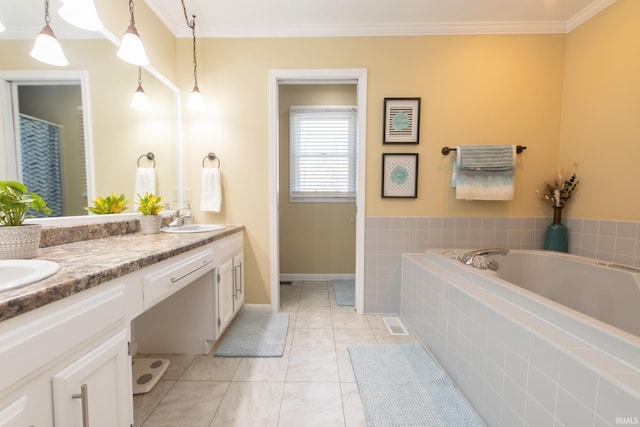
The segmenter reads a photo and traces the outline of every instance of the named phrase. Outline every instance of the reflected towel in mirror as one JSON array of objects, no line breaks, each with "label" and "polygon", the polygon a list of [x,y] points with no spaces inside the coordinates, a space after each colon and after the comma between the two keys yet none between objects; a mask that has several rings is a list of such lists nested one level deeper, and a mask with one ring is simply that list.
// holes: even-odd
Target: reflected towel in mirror
[{"label": "reflected towel in mirror", "polygon": [[138,195],[144,196],[145,193],[156,194],[156,179],[155,168],[138,167],[136,171],[135,184],[135,192],[134,192],[136,199]]}]

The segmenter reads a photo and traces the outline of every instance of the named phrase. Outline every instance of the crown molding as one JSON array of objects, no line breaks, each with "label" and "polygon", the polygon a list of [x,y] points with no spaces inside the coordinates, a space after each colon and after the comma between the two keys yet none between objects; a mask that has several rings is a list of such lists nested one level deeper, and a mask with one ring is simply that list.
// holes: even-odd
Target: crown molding
[{"label": "crown molding", "polygon": [[567,21],[567,32],[570,32],[615,2],[617,0],[597,0],[579,12]]}]

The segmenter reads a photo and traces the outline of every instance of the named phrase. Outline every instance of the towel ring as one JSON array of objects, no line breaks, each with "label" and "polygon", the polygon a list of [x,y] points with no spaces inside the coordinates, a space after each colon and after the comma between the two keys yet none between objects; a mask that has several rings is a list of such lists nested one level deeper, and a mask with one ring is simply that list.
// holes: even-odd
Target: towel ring
[{"label": "towel ring", "polygon": [[140,167],[140,162],[142,159],[146,157],[148,160],[152,162],[152,167],[155,168],[155,155],[151,152],[146,153],[148,154],[144,154],[139,157],[137,161],[137,166]]},{"label": "towel ring", "polygon": [[210,152],[203,158],[202,163],[202,165],[203,169],[205,166],[205,162],[207,159],[212,161],[217,160],[218,163],[217,168],[219,169],[221,165],[221,162],[219,158],[214,153]]}]

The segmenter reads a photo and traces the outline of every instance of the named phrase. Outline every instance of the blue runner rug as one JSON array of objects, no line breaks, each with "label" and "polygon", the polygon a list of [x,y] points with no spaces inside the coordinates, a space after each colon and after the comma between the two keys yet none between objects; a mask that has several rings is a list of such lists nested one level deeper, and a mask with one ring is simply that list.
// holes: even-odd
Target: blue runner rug
[{"label": "blue runner rug", "polygon": [[399,345],[359,346],[348,348],[349,353],[368,426],[425,426],[438,427],[483,426],[484,424],[455,387],[445,373],[420,344],[403,344]]},{"label": "blue runner rug", "polygon": [[214,356],[235,357],[279,357],[283,355],[287,334],[289,318],[289,313],[276,313],[241,310],[236,317],[214,353]]}]

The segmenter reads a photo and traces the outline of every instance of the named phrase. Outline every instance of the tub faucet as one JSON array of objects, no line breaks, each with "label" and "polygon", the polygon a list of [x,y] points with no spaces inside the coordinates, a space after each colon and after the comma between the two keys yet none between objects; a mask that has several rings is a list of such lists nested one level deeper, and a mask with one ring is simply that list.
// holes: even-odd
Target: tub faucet
[{"label": "tub faucet", "polygon": [[174,219],[169,223],[168,227],[177,227],[181,226],[185,224],[185,220],[189,220],[192,218],[191,213],[190,204],[187,204],[187,208],[181,208],[176,211],[174,215]]},{"label": "tub faucet", "polygon": [[503,248],[493,248],[489,249],[480,249],[469,252],[463,255],[458,259],[463,263],[469,265],[473,265],[473,261],[476,256],[506,255],[509,253],[509,249]]}]

